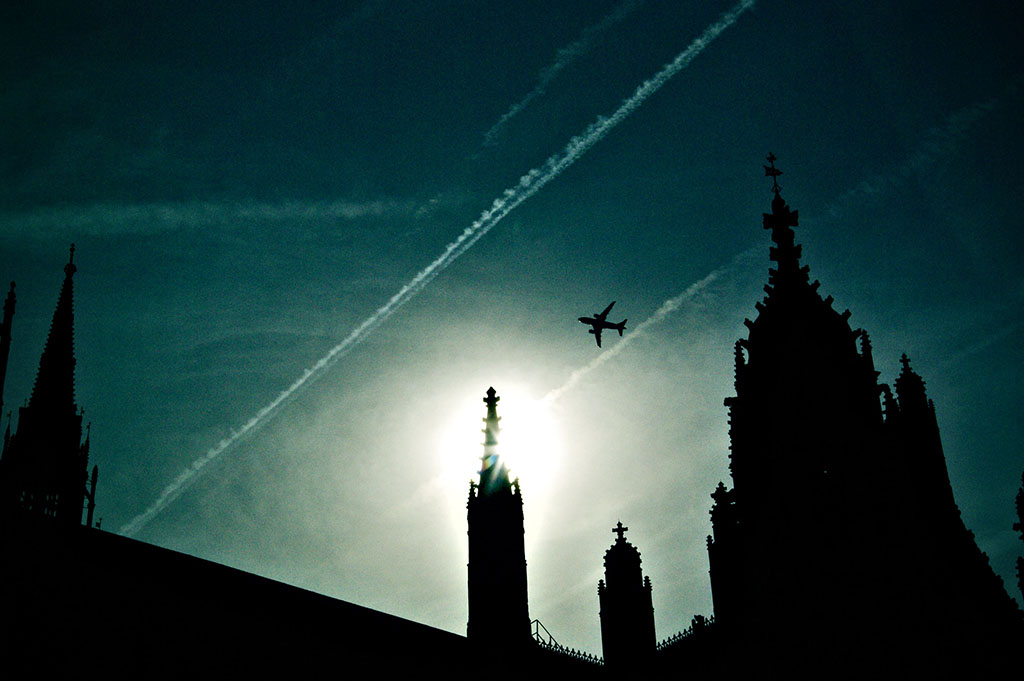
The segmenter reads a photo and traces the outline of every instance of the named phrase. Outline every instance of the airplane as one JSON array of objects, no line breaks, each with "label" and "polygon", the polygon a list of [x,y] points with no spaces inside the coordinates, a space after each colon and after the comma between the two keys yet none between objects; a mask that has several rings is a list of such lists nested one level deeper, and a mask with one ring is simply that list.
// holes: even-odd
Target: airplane
[{"label": "airplane", "polygon": [[601,334],[603,329],[613,329],[618,331],[620,336],[622,336],[627,319],[617,324],[606,321],[607,316],[614,305],[616,301],[612,301],[602,313],[595,313],[594,317],[581,317],[577,319],[582,323],[587,324],[592,327],[588,332],[594,335],[598,347],[601,347]]}]

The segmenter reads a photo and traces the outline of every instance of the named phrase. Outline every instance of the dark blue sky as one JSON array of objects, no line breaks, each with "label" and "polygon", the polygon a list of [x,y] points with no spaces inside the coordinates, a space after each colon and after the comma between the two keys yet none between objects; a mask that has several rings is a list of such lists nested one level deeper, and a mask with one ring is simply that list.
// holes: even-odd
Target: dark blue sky
[{"label": "dark blue sky", "polygon": [[[731,393],[732,347],[767,278],[768,237],[759,224],[772,194],[759,166],[769,150],[779,155],[785,199],[800,212],[804,261],[855,326],[870,331],[881,381],[891,382],[906,351],[935,402],[951,477],[964,519],[1005,580],[1021,547],[1010,528],[1021,473],[1022,333],[1022,87],[1019,2],[773,2],[762,0],[737,18],[689,64],[562,173],[513,211],[251,437],[222,454],[136,536],[460,633],[465,627],[465,493],[477,463],[481,398],[490,384],[502,395],[507,434],[539,432],[559,445],[519,467],[526,503],[531,610],[564,645],[600,652],[596,584],[615,521],[627,524],[652,579],[659,639],[687,626],[692,615],[712,611],[705,548],[711,490],[728,475],[725,397]],[[616,0],[607,2],[97,3],[12,2],[0,9],[0,139],[0,275],[17,280],[19,301],[5,404],[27,398],[72,240],[76,243],[78,398],[93,426],[93,456],[101,468],[99,510],[105,529],[118,529],[145,510],[177,476],[276,397],[432,262],[508,188],[633,94],[735,3]],[[717,279],[561,394],[548,413],[514,421],[526,404],[560,388],[599,353],[575,319],[618,300],[614,314],[636,326],[715,270]]]}]

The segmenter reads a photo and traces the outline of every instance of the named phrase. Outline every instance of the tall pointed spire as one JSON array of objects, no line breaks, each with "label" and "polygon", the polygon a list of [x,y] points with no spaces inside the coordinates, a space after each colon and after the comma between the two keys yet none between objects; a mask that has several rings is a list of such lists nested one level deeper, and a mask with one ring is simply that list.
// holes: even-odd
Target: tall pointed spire
[{"label": "tall pointed spire", "polygon": [[73,262],[75,247],[72,243],[68,264],[64,267],[65,277],[51,324],[49,334],[42,354],[36,379],[29,403],[29,407],[40,407],[59,413],[72,413],[76,411],[74,388],[74,378],[75,360],[74,354],[73,277],[77,269]]},{"label": "tall pointed spire", "polygon": [[3,308],[3,316],[0,322],[0,414],[2,414],[4,388],[11,338],[12,323],[14,314],[16,301],[15,292],[15,282],[10,282],[10,289],[5,300]]},{"label": "tall pointed spire", "polygon": [[75,402],[74,370],[73,277],[77,269],[74,263],[74,245],[72,245],[68,262],[64,268],[65,275],[29,403],[19,410],[18,429],[8,440],[2,461],[3,467],[0,483],[0,513],[52,518],[63,525],[81,525],[88,480],[88,444],[82,444],[82,415]]},{"label": "tall pointed spire", "polygon": [[467,633],[477,644],[506,652],[532,642],[528,605],[522,496],[518,481],[510,482],[508,472],[498,452],[498,436],[500,432],[500,418],[497,414],[498,397],[494,388],[490,386],[483,401],[487,408],[483,431],[485,438],[478,483],[471,482],[467,508],[469,548],[468,578],[469,618]]},{"label": "tall pointed spire", "polygon": [[481,431],[485,437],[483,454],[481,458],[480,483],[481,494],[486,496],[509,488],[510,482],[507,469],[498,451],[498,436],[500,432],[500,420],[496,408],[500,398],[493,387],[489,387],[483,400],[487,408],[486,416],[483,420],[485,428]]}]

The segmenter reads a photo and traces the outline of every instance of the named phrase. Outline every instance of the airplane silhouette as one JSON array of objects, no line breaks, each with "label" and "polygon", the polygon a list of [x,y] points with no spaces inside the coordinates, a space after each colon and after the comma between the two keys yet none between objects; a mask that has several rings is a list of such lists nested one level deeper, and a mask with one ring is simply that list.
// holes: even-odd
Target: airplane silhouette
[{"label": "airplane silhouette", "polygon": [[582,323],[587,324],[592,327],[588,332],[594,335],[598,347],[601,347],[601,334],[603,329],[613,329],[618,331],[620,336],[622,336],[627,319],[617,324],[606,321],[607,316],[614,305],[616,301],[612,301],[603,312],[595,313],[595,317],[581,317],[577,319]]}]

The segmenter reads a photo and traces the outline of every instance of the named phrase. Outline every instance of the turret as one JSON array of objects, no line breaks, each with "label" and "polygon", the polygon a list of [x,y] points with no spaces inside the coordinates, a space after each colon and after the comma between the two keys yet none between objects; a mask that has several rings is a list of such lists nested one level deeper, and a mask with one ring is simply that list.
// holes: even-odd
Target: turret
[{"label": "turret", "polygon": [[642,575],[640,552],[623,537],[628,528],[620,522],[611,531],[617,535],[615,543],[606,551],[604,560],[605,576],[598,584],[603,654],[605,662],[610,668],[642,667],[649,661],[655,650],[656,640],[652,600],[652,586],[649,578]]}]

